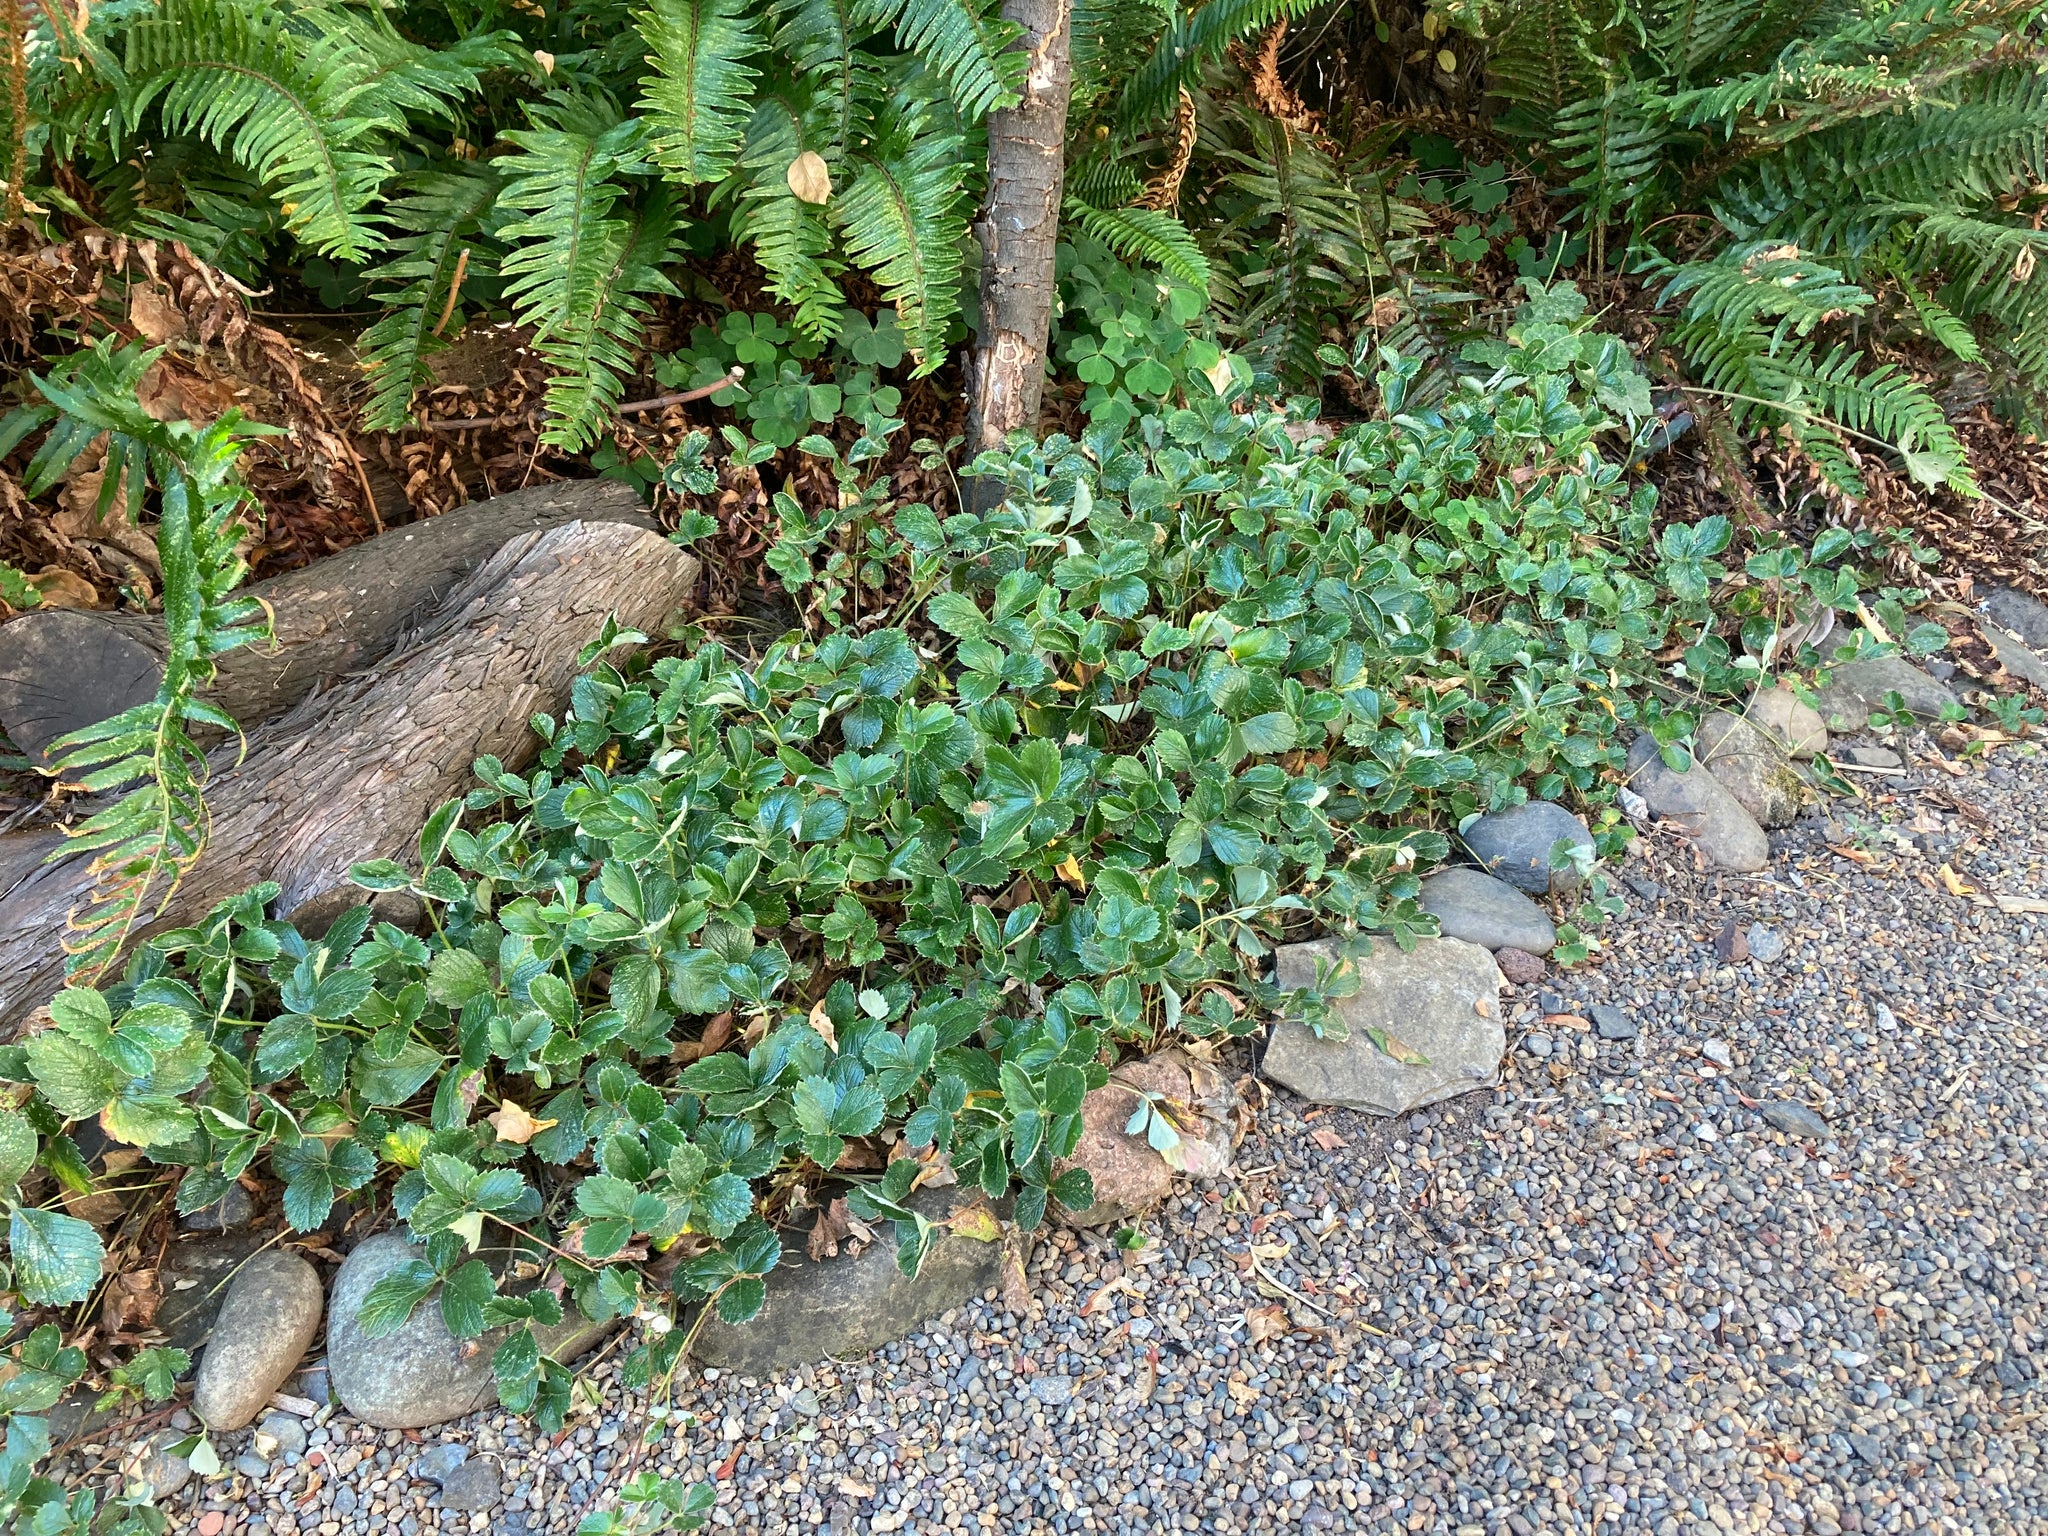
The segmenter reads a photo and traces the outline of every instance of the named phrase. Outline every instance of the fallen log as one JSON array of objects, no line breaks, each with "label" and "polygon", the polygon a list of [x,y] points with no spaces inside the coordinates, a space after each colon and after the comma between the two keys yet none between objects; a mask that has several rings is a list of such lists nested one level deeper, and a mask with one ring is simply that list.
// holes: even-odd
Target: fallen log
[{"label": "fallen log", "polygon": [[[373,666],[389,651],[401,632],[443,601],[457,584],[514,536],[571,522],[626,521],[654,527],[635,493],[619,481],[589,480],[534,486],[393,530],[306,567],[246,588],[268,605],[273,616],[274,641],[228,653],[218,660],[216,680],[204,696],[246,729],[288,708],[322,682]],[[40,764],[55,738],[152,698],[163,676],[163,621],[156,615],[74,609],[34,610],[0,627],[0,726],[15,746]]]},{"label": "fallen log", "polygon": [[[208,843],[150,929],[188,923],[221,899],[266,879],[280,884],[276,911],[317,931],[364,895],[346,881],[351,863],[376,858],[412,859],[420,826],[432,808],[470,786],[473,759],[490,753],[515,768],[531,759],[538,744],[527,722],[536,711],[559,709],[578,670],[577,656],[612,611],[623,625],[655,634],[695,585],[700,563],[655,532],[625,522],[578,522],[517,536],[470,573],[422,625],[401,635],[393,654],[374,673],[347,677],[250,733],[246,756],[235,766],[232,745],[223,749],[206,795],[211,822]],[[77,855],[33,868],[0,897],[0,1023],[17,1024],[61,986],[66,916],[85,901],[92,885],[90,859]]]}]

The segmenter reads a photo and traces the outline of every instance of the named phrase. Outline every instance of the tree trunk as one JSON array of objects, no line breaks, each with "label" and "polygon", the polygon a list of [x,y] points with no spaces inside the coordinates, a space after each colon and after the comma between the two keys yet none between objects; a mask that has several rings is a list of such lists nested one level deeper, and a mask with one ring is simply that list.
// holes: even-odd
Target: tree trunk
[{"label": "tree trunk", "polygon": [[[206,698],[247,729],[289,707],[324,682],[371,666],[389,652],[400,631],[439,604],[454,586],[515,536],[577,520],[652,523],[633,490],[616,481],[592,480],[535,486],[389,531],[319,562],[247,588],[272,610],[274,640],[223,655]],[[69,609],[31,611],[0,628],[0,725],[18,748],[41,763],[51,740],[153,698],[162,677],[163,623],[156,615]]]},{"label": "tree trunk", "polygon": [[[700,563],[652,531],[618,522],[575,522],[512,539],[461,582],[423,626],[401,635],[391,660],[375,674],[347,678],[252,733],[246,755],[236,767],[229,747],[206,794],[211,820],[208,844],[151,929],[191,922],[221,899],[267,879],[280,884],[275,910],[319,932],[343,908],[364,897],[346,882],[351,863],[380,857],[412,861],[419,829],[432,808],[470,786],[473,759],[490,753],[515,769],[531,759],[538,744],[527,723],[534,711],[558,709],[579,669],[576,653],[596,636],[608,611],[624,625],[656,633],[695,585]],[[0,847],[0,867],[13,866],[19,878],[0,900],[0,1022],[17,1023],[61,986],[66,917],[91,890],[90,860],[81,854],[23,872],[8,847]]]},{"label": "tree trunk", "polygon": [[969,364],[970,403],[966,443],[970,453],[1001,445],[1011,431],[1037,429],[1055,289],[1055,254],[1063,190],[1064,140],[1071,82],[1069,0],[1004,0],[1001,15],[1025,28],[1020,43],[1030,60],[1018,106],[988,116],[989,194],[977,232],[983,251],[979,334]]}]

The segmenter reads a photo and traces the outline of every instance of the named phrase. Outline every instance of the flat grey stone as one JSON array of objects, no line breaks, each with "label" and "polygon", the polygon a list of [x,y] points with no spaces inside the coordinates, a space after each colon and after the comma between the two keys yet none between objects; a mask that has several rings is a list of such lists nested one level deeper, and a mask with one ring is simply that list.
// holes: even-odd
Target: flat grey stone
[{"label": "flat grey stone", "polygon": [[1633,744],[1626,760],[1631,784],[1661,822],[1669,822],[1685,832],[1716,867],[1735,872],[1756,872],[1766,867],[1769,856],[1768,838],[1749,813],[1707,768],[1695,761],[1685,773],[1674,772],[1663,761],[1654,739],[1643,735]]},{"label": "flat grey stone", "polygon": [[1536,956],[1547,954],[1555,943],[1555,929],[1549,917],[1529,896],[1495,876],[1465,866],[1438,871],[1424,879],[1418,905],[1438,918],[1443,935],[1481,945],[1492,952],[1511,947]]},{"label": "flat grey stone", "polygon": [[199,1362],[193,1401],[195,1411],[212,1431],[236,1430],[252,1422],[276,1390],[288,1379],[318,1332],[323,1308],[320,1279],[310,1263],[297,1255],[269,1249],[250,1258],[227,1287],[210,1342]]},{"label": "flat grey stone", "polygon": [[1899,692],[1909,713],[1922,720],[1936,720],[1947,707],[1958,702],[1951,690],[1902,657],[1890,656],[1840,664],[1832,667],[1829,682],[1817,695],[1819,710],[1829,731],[1840,733],[1862,730],[1869,722],[1871,710],[1883,707],[1887,693]]},{"label": "flat grey stone", "polygon": [[1718,710],[1704,720],[1697,736],[1700,760],[1762,828],[1786,827],[1796,820],[1804,799],[1805,787],[1787,754],[1764,732],[1743,718]]},{"label": "flat grey stone", "polygon": [[[1355,965],[1360,990],[1335,1004],[1350,1033],[1346,1040],[1320,1039],[1297,1020],[1276,1021],[1264,1058],[1264,1074],[1312,1102],[1341,1105],[1394,1116],[1494,1083],[1506,1045],[1499,998],[1500,975],[1493,958],[1483,947],[1455,938],[1423,939],[1407,954],[1383,937]],[[1276,955],[1276,980],[1283,989],[1313,986],[1318,960],[1339,965],[1338,946],[1330,940],[1281,946]],[[1377,1028],[1426,1060],[1407,1065],[1377,1048],[1366,1031]]]},{"label": "flat grey stone", "polygon": [[451,1511],[474,1512],[489,1510],[502,1501],[502,1475],[491,1459],[479,1458],[467,1462],[443,1482],[438,1500],[441,1509]]},{"label": "flat grey stone", "polygon": [[1600,1037],[1605,1040],[1618,1041],[1634,1039],[1639,1035],[1639,1027],[1625,1011],[1611,1004],[1594,1004],[1590,1010],[1591,1018]]},{"label": "flat grey stone", "polygon": [[[886,1228],[881,1240],[854,1255],[810,1261],[800,1241],[785,1244],[782,1261],[767,1277],[767,1300],[761,1312],[749,1323],[730,1326],[713,1314],[699,1333],[692,1353],[706,1365],[760,1378],[820,1359],[855,1357],[910,1335],[931,1319],[1001,1284],[1005,1244],[947,1230],[934,1243],[915,1277],[903,1275]],[[929,1220],[941,1221],[977,1202],[977,1193],[956,1188],[920,1190],[910,1204]]]},{"label": "flat grey stone", "polygon": [[[375,1340],[364,1335],[357,1320],[363,1299],[378,1279],[424,1251],[400,1233],[389,1232],[366,1239],[350,1254],[334,1280],[328,1331],[328,1367],[334,1392],[357,1419],[381,1429],[420,1428],[461,1416],[497,1401],[490,1357],[510,1330],[491,1330],[474,1342],[457,1339],[444,1324],[436,1293],[428,1295],[398,1331]],[[592,1346],[610,1327],[583,1319],[570,1305],[561,1325],[533,1329],[542,1352],[568,1364]]]},{"label": "flat grey stone", "polygon": [[1999,662],[2007,673],[2034,688],[2048,690],[2048,661],[2031,648],[2016,634],[1997,625],[1988,623],[1982,627],[1984,637],[1990,644]]},{"label": "flat grey stone", "polygon": [[1995,588],[1987,593],[1982,605],[1983,611],[2002,627],[2018,636],[2024,643],[2038,651],[2048,652],[2048,605],[2028,594],[2009,588]]},{"label": "flat grey stone", "polygon": [[1744,710],[1744,719],[1779,745],[1793,759],[1808,759],[1827,749],[1827,732],[1825,723],[1818,712],[1798,699],[1789,688],[1780,685],[1760,691]]},{"label": "flat grey stone", "polygon": [[411,1466],[411,1474],[416,1479],[442,1485],[470,1458],[469,1447],[454,1443],[445,1443],[431,1448],[415,1458]]},{"label": "flat grey stone", "polygon": [[1787,1135],[1805,1139],[1824,1140],[1831,1134],[1826,1121],[1814,1111],[1804,1105],[1788,1101],[1774,1101],[1759,1105],[1759,1113],[1774,1128]]},{"label": "flat grey stone", "polygon": [[184,1218],[182,1224],[186,1230],[223,1232],[235,1230],[247,1224],[254,1214],[254,1203],[247,1191],[239,1184],[233,1184],[220,1201],[192,1213]]},{"label": "flat grey stone", "polygon": [[1877,768],[1897,768],[1903,765],[1901,759],[1897,753],[1887,748],[1873,746],[1855,745],[1845,749],[1843,754],[1845,761],[1858,766]]},{"label": "flat grey stone", "polygon": [[1760,922],[1752,924],[1746,932],[1745,939],[1751,959],[1763,964],[1770,964],[1782,957],[1786,948],[1785,939],[1773,928]]},{"label": "flat grey stone", "polygon": [[1594,840],[1583,822],[1563,807],[1548,801],[1534,800],[1508,810],[1480,816],[1464,830],[1461,837],[1482,868],[1530,894],[1562,893],[1577,887],[1581,880],[1575,869],[1552,870],[1550,860],[1552,848],[1561,840],[1590,847]]}]

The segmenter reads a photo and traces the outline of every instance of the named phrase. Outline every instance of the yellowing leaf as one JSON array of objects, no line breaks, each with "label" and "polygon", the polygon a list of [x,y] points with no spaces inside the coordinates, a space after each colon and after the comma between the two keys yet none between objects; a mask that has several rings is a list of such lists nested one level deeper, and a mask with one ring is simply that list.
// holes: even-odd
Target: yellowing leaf
[{"label": "yellowing leaf", "polygon": [[556,62],[554,54],[545,51],[535,50],[533,56],[536,62],[543,68],[544,72],[551,76]]},{"label": "yellowing leaf", "polygon": [[484,1212],[472,1210],[450,1222],[448,1229],[463,1237],[468,1251],[474,1253],[480,1245]]},{"label": "yellowing leaf", "polygon": [[1976,894],[1976,889],[1960,877],[1949,864],[1945,863],[1939,867],[1940,877],[1950,894],[1959,897],[1966,897]]},{"label": "yellowing leaf", "polygon": [[1205,377],[1210,383],[1214,391],[1220,396],[1232,382],[1234,374],[1229,355],[1225,354],[1214,364],[1203,371]]},{"label": "yellowing leaf", "polygon": [[791,162],[786,174],[786,180],[790,190],[801,202],[820,206],[827,202],[833,192],[828,165],[816,151],[805,150]]},{"label": "yellowing leaf", "polygon": [[1455,74],[1458,68],[1458,59],[1454,52],[1448,49],[1438,51],[1436,59],[1439,68],[1446,74]]},{"label": "yellowing leaf", "polygon": [[1002,1236],[1001,1225],[992,1208],[984,1201],[977,1200],[956,1210],[946,1219],[946,1224],[955,1234],[985,1242],[997,1242]]},{"label": "yellowing leaf", "polygon": [[493,1128],[498,1140],[517,1145],[526,1145],[534,1134],[558,1124],[556,1119],[536,1119],[521,1105],[509,1099],[502,1101],[498,1111],[486,1117]]},{"label": "yellowing leaf", "polygon": [[1077,889],[1085,891],[1087,887],[1085,876],[1075,856],[1071,852],[1057,868],[1058,874]]}]

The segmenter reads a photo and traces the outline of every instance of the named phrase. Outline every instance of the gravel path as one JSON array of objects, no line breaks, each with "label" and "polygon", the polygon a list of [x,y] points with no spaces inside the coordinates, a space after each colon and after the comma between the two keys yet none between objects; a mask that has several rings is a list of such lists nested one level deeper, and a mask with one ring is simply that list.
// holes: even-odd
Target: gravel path
[{"label": "gravel path", "polygon": [[[2048,1529],[2043,1121],[2048,1121],[2048,916],[2011,915],[1950,893],[1941,866],[1984,893],[2048,897],[2048,762],[2008,756],[1989,772],[1861,776],[1872,799],[1786,833],[1768,875],[1699,878],[1678,844],[1658,838],[1624,872],[1669,888],[1619,927],[1601,964],[1517,993],[1506,1084],[1391,1124],[1273,1094],[1229,1181],[1187,1192],[1151,1222],[1142,1263],[1068,1233],[1038,1251],[1031,1318],[978,1302],[872,1359],[761,1382],[705,1374],[678,1384],[679,1424],[649,1455],[660,1470],[721,1477],[716,1524],[743,1530],[1284,1531],[2018,1532]],[[609,1382],[606,1401],[551,1447],[503,1415],[404,1437],[333,1419],[266,1485],[213,1483],[173,1502],[202,1531],[569,1531],[617,1480],[638,1427],[638,1399]],[[460,1441],[498,1474],[506,1502],[484,1513],[442,1511],[410,1465],[440,1441]],[[1805,1103],[1830,1122],[1826,1140],[1802,1143],[1772,1128],[1748,1101]],[[1765,925],[1756,958],[1724,965],[1713,942],[1728,922]],[[1867,865],[1828,851],[1829,838],[1868,855]]]}]

